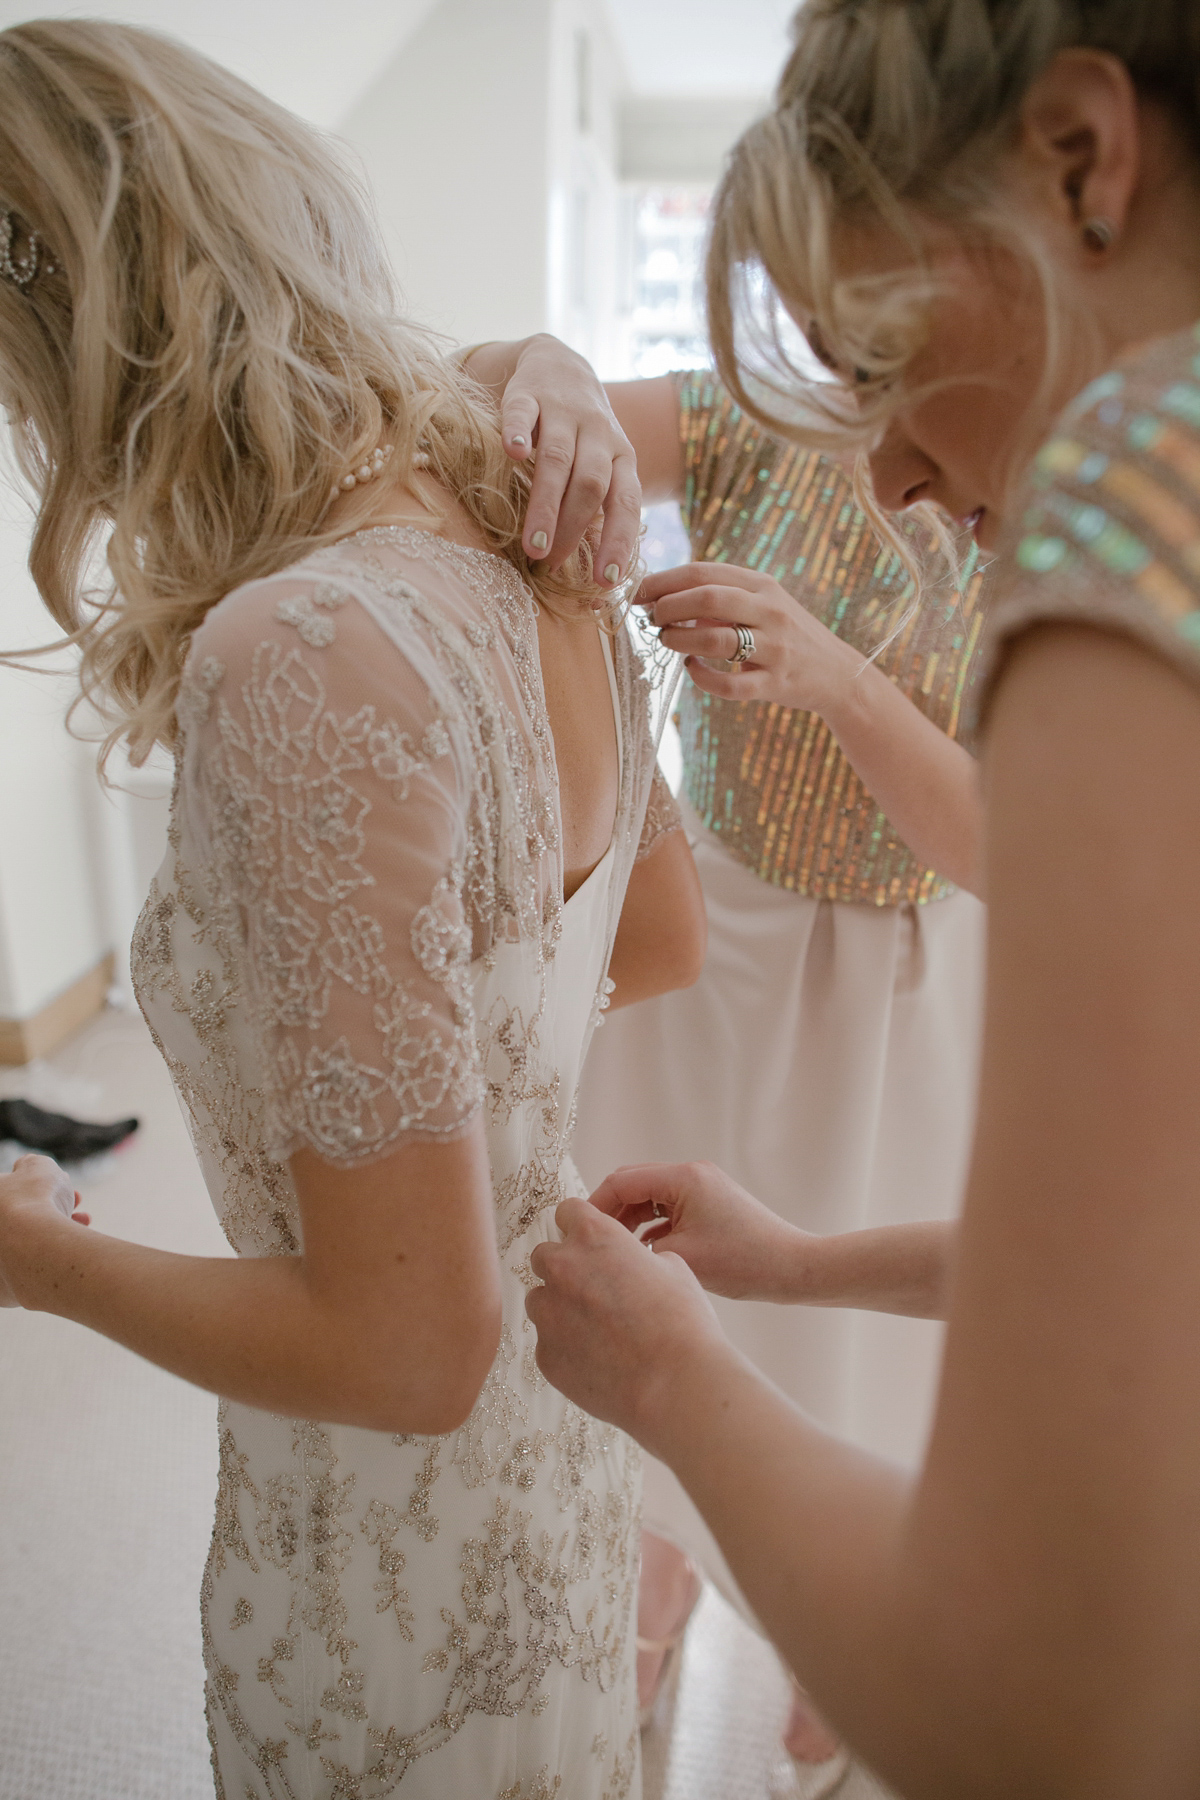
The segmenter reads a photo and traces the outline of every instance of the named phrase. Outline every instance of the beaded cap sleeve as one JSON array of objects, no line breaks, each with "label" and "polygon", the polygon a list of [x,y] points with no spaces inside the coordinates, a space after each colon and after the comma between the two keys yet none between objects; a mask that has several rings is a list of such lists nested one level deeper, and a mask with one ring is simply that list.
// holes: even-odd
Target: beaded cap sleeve
[{"label": "beaded cap sleeve", "polygon": [[995,598],[989,612],[983,695],[984,706],[1001,669],[1007,644],[1037,622],[1078,621],[1121,631],[1146,643],[1192,679],[1200,680],[1200,326],[1160,341],[1092,384],[1069,408],[1037,458],[1018,523],[1000,555]]},{"label": "beaded cap sleeve", "polygon": [[405,1136],[445,1137],[461,1132],[481,1105],[482,1085],[468,978],[473,946],[464,900],[469,783],[450,699],[330,577],[303,570],[234,593],[210,614],[194,640],[183,690],[183,783],[189,794],[189,820],[218,934],[242,968],[261,1061],[265,1135],[271,1155],[281,1160],[303,1145],[336,1162],[357,1161],[390,1150]]},{"label": "beaded cap sleeve", "polygon": [[651,780],[644,822],[635,860],[641,862],[655,850],[670,835],[682,828],[682,817],[679,805],[660,766],[656,764]]}]

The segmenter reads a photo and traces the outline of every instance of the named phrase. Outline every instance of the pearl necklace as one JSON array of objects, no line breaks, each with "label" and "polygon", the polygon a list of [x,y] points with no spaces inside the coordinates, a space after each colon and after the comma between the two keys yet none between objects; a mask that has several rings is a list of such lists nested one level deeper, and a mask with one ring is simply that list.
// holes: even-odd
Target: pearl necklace
[{"label": "pearl necklace", "polygon": [[355,469],[346,473],[331,489],[329,495],[329,504],[337,499],[340,493],[352,491],[357,486],[367,484],[382,473],[393,453],[394,445],[388,444],[384,446],[377,446],[367,459]]}]

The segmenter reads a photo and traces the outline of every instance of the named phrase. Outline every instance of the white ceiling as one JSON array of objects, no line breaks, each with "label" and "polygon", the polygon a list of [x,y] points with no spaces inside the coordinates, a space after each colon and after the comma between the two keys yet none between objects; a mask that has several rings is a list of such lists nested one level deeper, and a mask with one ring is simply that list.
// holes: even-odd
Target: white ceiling
[{"label": "white ceiling", "polygon": [[786,58],[788,21],[796,10],[797,0],[606,0],[623,47],[630,77],[637,93],[667,95],[768,94]]},{"label": "white ceiling", "polygon": [[300,0],[99,0],[93,5],[57,5],[46,0],[0,0],[0,29],[36,17],[102,17],[166,31],[227,66],[284,105],[328,129],[342,119],[437,0]]},{"label": "white ceiling", "polygon": [[[32,17],[103,16],[168,31],[231,68],[287,106],[327,128],[337,125],[437,0],[175,0],[97,0],[92,4],[57,5],[51,0],[0,0],[0,29]],[[785,59],[787,23],[797,0],[601,0],[608,6],[636,93],[682,95],[766,95]]]}]

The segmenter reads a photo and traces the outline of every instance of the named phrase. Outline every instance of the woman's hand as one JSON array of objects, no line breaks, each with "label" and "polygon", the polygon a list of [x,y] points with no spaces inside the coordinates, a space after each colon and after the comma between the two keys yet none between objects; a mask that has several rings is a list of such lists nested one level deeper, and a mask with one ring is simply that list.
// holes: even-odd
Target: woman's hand
[{"label": "woman's hand", "polygon": [[[977,766],[969,753],[931,721],[886,673],[822,624],[770,577],[734,566],[710,563],[689,564],[647,577],[637,599],[648,608],[667,648],[683,653],[691,680],[699,687],[721,698],[770,702],[815,713],[827,723],[850,764],[895,831],[927,868],[983,897],[981,845],[983,807]],[[746,662],[726,672],[711,668],[702,658],[731,659],[737,648],[736,624],[751,629],[755,652]]]},{"label": "woman's hand", "polygon": [[803,1264],[809,1249],[819,1248],[821,1241],[791,1226],[709,1162],[652,1164],[619,1168],[591,1195],[590,1204],[631,1231],[646,1227],[643,1241],[659,1254],[670,1252],[684,1261],[705,1289],[729,1298],[789,1302],[804,1298]]},{"label": "woman's hand", "polygon": [[706,1290],[730,1298],[833,1307],[852,1307],[922,1318],[946,1318],[958,1227],[948,1221],[922,1221],[826,1236],[807,1233],[783,1220],[710,1163],[640,1165],[618,1169],[592,1194],[590,1204],[632,1232],[643,1231],[642,1243],[683,1260]]},{"label": "woman's hand", "polygon": [[23,1304],[18,1295],[17,1264],[30,1249],[38,1233],[67,1219],[83,1225],[91,1224],[89,1215],[80,1210],[81,1198],[59,1166],[47,1157],[31,1154],[19,1158],[10,1174],[0,1177],[0,1306],[15,1307]]},{"label": "woman's hand", "polygon": [[[697,686],[722,698],[770,701],[827,717],[836,711],[865,662],[861,654],[836,636],[770,576],[732,565],[705,562],[688,564],[648,576],[638,592],[637,603],[647,607],[665,646],[684,655],[690,677]],[[728,671],[715,670],[699,659],[731,660],[738,649],[737,625],[751,629],[755,652],[747,661]]]},{"label": "woman's hand", "polygon": [[623,1428],[652,1450],[675,1384],[687,1379],[704,1353],[733,1357],[698,1282],[680,1259],[669,1254],[652,1255],[629,1232],[582,1200],[568,1199],[555,1212],[563,1241],[538,1244],[530,1262],[543,1284],[528,1294],[525,1307],[538,1332],[537,1363],[551,1384],[592,1415]]},{"label": "woman's hand", "polygon": [[616,418],[603,387],[586,360],[549,335],[540,334],[518,343],[487,343],[472,351],[465,364],[468,373],[497,396],[504,447],[515,462],[537,454],[522,541],[527,556],[556,570],[572,554],[601,509],[604,523],[594,561],[598,580],[611,587],[619,583],[633,562],[641,524],[641,491],[633,448]]}]

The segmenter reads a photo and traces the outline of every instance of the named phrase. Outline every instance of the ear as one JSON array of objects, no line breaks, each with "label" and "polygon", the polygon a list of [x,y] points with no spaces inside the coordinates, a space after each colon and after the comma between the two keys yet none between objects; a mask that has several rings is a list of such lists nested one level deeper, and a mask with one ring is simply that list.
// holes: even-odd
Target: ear
[{"label": "ear", "polygon": [[1041,200],[1061,226],[1075,234],[1088,219],[1104,218],[1120,231],[1126,224],[1140,172],[1141,138],[1138,97],[1126,65],[1106,52],[1075,48],[1059,52],[1031,88],[1023,108],[1018,155]]}]

